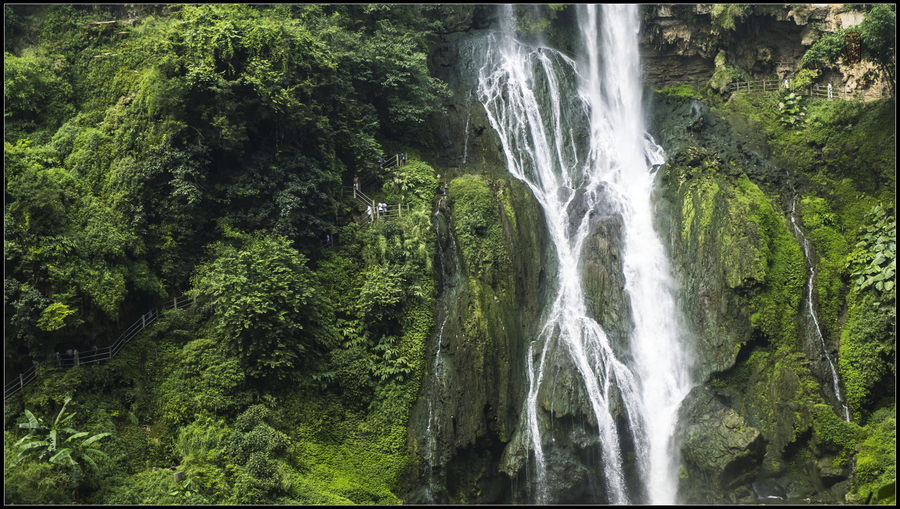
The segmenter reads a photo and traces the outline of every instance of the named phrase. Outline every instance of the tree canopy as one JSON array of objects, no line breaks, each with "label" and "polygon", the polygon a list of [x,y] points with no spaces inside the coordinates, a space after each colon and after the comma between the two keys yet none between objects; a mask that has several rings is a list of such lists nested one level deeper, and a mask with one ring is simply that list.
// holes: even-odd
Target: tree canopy
[{"label": "tree canopy", "polygon": [[319,324],[319,299],[316,291],[317,283],[306,263],[305,257],[291,247],[287,238],[258,235],[247,239],[240,246],[218,245],[214,259],[198,268],[192,292],[202,301],[211,315],[212,334],[229,345],[231,352],[239,358],[249,374],[255,377],[274,376],[281,378],[289,376],[294,370],[315,369],[315,360],[321,358],[332,344]]},{"label": "tree canopy", "polygon": [[[246,6],[209,4],[136,7],[72,6],[6,6],[7,30],[17,38],[8,44],[4,62],[7,268],[4,299],[15,310],[10,321],[17,343],[42,358],[50,356],[54,345],[68,341],[93,342],[103,327],[97,325],[135,312],[129,306],[185,290],[194,268],[205,260],[203,247],[222,239],[212,225],[223,221],[243,231],[269,230],[308,256],[326,233],[333,233],[341,213],[340,186],[355,174],[372,175],[384,140],[418,143],[429,139],[427,117],[440,109],[447,87],[430,75],[426,63],[427,37],[435,25],[420,14],[430,8],[365,5]],[[49,329],[54,333],[38,338],[35,331]],[[96,24],[113,18],[121,22]]]}]

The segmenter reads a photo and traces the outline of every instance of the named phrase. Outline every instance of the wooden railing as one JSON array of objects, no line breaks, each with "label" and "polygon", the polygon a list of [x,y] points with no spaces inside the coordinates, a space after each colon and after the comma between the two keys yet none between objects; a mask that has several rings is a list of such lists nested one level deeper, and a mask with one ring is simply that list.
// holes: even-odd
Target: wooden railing
[{"label": "wooden railing", "polygon": [[[161,311],[172,309],[184,309],[192,307],[195,299],[188,296],[175,297],[160,310],[154,308],[142,315],[140,319],[126,329],[114,343],[109,346],[76,353],[70,355],[57,352],[54,362],[55,367],[61,369],[69,368],[83,364],[97,364],[101,361],[107,361],[113,357],[134,337],[158,319]],[[6,384],[4,391],[4,401],[18,393],[37,378],[36,368],[33,366],[21,374],[16,380]]]},{"label": "wooden railing", "polygon": [[[729,84],[729,89],[733,92],[743,92],[747,93],[760,92],[773,92],[784,88],[784,82],[771,80],[755,80],[757,81],[735,82]],[[883,88],[880,93],[871,90],[867,91],[863,89],[856,92],[848,92],[846,87],[833,87],[831,93],[831,99],[853,100],[857,100],[861,101],[881,99],[888,97]],[[790,84],[788,89],[799,95],[803,95],[818,98],[829,99],[829,94],[826,86],[820,86],[818,90],[812,85],[803,89],[795,89]]]}]

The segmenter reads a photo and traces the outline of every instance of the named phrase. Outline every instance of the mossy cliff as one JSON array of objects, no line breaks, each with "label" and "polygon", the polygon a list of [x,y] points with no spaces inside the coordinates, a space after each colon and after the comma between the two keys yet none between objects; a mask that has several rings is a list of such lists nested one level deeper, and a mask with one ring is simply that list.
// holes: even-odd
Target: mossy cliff
[{"label": "mossy cliff", "polygon": [[[680,498],[687,503],[751,503],[759,498],[808,499],[834,503],[867,500],[877,488],[893,479],[892,456],[883,452],[894,441],[875,447],[883,426],[894,427],[879,412],[894,409],[893,391],[880,384],[893,377],[892,346],[883,347],[894,313],[865,303],[852,283],[848,285],[850,245],[858,241],[856,230],[878,216],[868,212],[886,194],[870,181],[891,180],[882,150],[853,156],[865,169],[850,179],[846,163],[796,165],[797,160],[815,160],[843,140],[827,136],[828,126],[846,119],[846,105],[810,104],[817,118],[797,131],[776,120],[778,110],[757,101],[754,117],[745,114],[739,97],[710,110],[706,104],[693,99],[658,96],[654,129],[668,152],[660,187],[660,228],[666,232],[688,324],[693,328],[698,367],[695,378],[703,383],[685,399],[677,434],[681,439]],[[843,414],[807,299],[808,270],[815,270],[813,304],[829,355],[837,363],[854,423],[841,420]],[[854,106],[851,115],[868,119],[847,132],[847,137],[891,139],[889,131],[876,121],[889,105]],[[894,242],[883,229],[892,216],[883,213],[881,221],[866,228],[871,242]],[[809,268],[801,245],[809,239],[813,266]],[[873,472],[861,476],[857,463],[862,455]],[[872,279],[893,278],[893,269],[885,268]],[[868,377],[858,375],[861,365],[876,371]],[[799,144],[804,137],[819,143]],[[772,153],[772,162],[758,154]],[[793,232],[792,214],[800,233]],[[888,290],[881,298],[894,299]]]},{"label": "mossy cliff", "polygon": [[[894,248],[887,227],[893,217],[893,156],[877,145],[894,146],[891,106],[880,102],[858,104],[790,99],[787,92],[723,100],[706,90],[658,94],[652,104],[651,132],[668,154],[657,185],[658,225],[671,257],[686,325],[692,331],[696,387],[684,402],[677,432],[681,460],[680,503],[750,503],[765,497],[838,503],[870,500],[877,488],[893,480],[893,345],[889,335],[895,321],[885,304],[893,301],[893,257],[874,255]],[[529,447],[516,441],[526,377],[523,358],[540,322],[541,299],[552,289],[554,269],[539,208],[528,190],[505,173],[498,139],[473,95],[480,30],[444,34],[433,47],[431,69],[450,85],[449,114],[438,124],[434,165],[444,176],[448,195],[437,206],[443,265],[455,267],[457,275],[444,280],[436,322],[440,347],[433,342],[426,357],[441,374],[442,387],[424,390],[409,429],[421,464],[409,481],[409,502],[512,502],[524,499],[522,469]],[[564,365],[538,397],[559,452],[548,475],[552,491],[569,493],[572,501],[602,499],[602,472],[578,456],[596,445],[590,422],[581,423],[583,397]],[[609,335],[624,340],[630,322],[618,251],[620,227],[614,214],[598,223],[582,257],[587,304]],[[853,422],[846,422],[828,365],[836,364]],[[796,12],[791,19],[764,13],[807,33]],[[476,16],[466,28],[484,27],[490,17]],[[816,271],[810,304],[807,287],[810,270]],[[805,115],[785,111],[778,103],[787,101]],[[564,10],[549,25],[571,22]],[[766,30],[745,33],[756,45]],[[715,66],[711,55],[703,70],[712,74]]]},{"label": "mossy cliff", "polygon": [[546,288],[546,239],[541,210],[526,186],[510,177],[498,179],[483,175],[465,174],[449,181],[447,196],[438,201],[438,216],[450,221],[438,220],[438,237],[444,239],[438,258],[445,275],[438,298],[438,321],[433,344],[428,353],[429,374],[441,379],[426,386],[412,416],[410,445],[422,460],[417,473],[428,488],[410,494],[408,502],[497,502],[508,498],[509,478],[500,474],[499,460],[515,428],[526,388],[524,338],[534,337]]}]

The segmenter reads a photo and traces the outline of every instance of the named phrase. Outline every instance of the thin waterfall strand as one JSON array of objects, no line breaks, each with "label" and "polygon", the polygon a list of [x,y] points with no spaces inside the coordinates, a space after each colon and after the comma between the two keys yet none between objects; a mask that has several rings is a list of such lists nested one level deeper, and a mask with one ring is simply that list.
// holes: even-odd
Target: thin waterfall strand
[{"label": "thin waterfall strand", "polygon": [[849,409],[841,394],[838,373],[834,364],[828,352],[824,337],[821,331],[813,303],[813,289],[814,285],[815,271],[810,252],[808,241],[795,221],[795,210],[796,198],[791,203],[791,213],[790,218],[792,226],[796,233],[800,238],[803,251],[809,270],[809,276],[807,282],[807,300],[809,313],[814,325],[814,332],[820,343],[826,360],[830,369],[835,397],[842,407],[844,420],[850,422],[850,416]]}]

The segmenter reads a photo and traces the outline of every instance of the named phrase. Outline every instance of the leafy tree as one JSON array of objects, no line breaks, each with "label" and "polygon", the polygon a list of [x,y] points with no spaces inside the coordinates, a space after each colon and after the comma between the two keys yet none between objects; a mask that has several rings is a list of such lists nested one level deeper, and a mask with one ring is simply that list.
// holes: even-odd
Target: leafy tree
[{"label": "leafy tree", "polygon": [[66,425],[74,417],[75,413],[66,414],[65,410],[72,397],[68,397],[53,422],[48,427],[42,419],[36,418],[28,409],[24,410],[27,422],[18,424],[20,428],[32,430],[14,445],[20,448],[20,452],[9,465],[14,466],[26,458],[33,458],[39,462],[48,462],[56,465],[70,467],[74,479],[78,481],[84,478],[82,463],[98,474],[99,470],[96,459],[108,459],[107,455],[99,449],[90,446],[111,433],[101,433],[92,435],[88,432],[79,432]]},{"label": "leafy tree", "polygon": [[31,350],[37,350],[51,348],[38,324],[43,313],[51,302],[32,286],[27,283],[23,284],[13,278],[5,278],[4,283],[4,303],[10,311],[7,315],[7,328],[6,333],[7,347],[24,346]]},{"label": "leafy tree", "polygon": [[[427,38],[434,28],[416,7],[377,5],[345,5],[327,9],[339,15],[327,18],[329,25],[323,26],[325,39],[332,43],[346,61],[345,75],[364,102],[374,106],[382,135],[393,139],[410,142],[424,142],[422,134],[430,133],[426,121],[431,114],[442,110],[441,100],[450,94],[445,84],[431,76],[427,68]],[[335,30],[336,25],[344,30]]]},{"label": "leafy tree", "polygon": [[31,285],[44,295],[80,311],[78,318],[89,322],[97,319],[118,318],[119,305],[125,298],[127,283],[156,296],[164,292],[161,284],[142,258],[144,245],[122,213],[89,192],[79,174],[56,166],[50,150],[33,148],[25,139],[15,144],[6,143],[7,183],[6,188],[8,199],[5,211],[7,241],[6,258],[18,280],[33,281]]},{"label": "leafy tree", "polygon": [[232,209],[228,217],[241,229],[254,230],[270,226],[275,234],[311,243],[320,236],[319,232],[327,230],[338,207],[337,200],[340,182],[317,161],[306,157],[294,150],[287,150],[279,154],[263,153],[254,155],[241,173],[235,173],[222,193]]},{"label": "leafy tree", "polygon": [[896,4],[880,4],[871,8],[864,20],[858,27],[863,45],[863,57],[875,63],[883,73],[888,82],[892,83],[895,78],[896,52]]},{"label": "leafy tree", "polygon": [[815,72],[809,69],[801,69],[794,77],[792,81],[790,82],[792,90],[801,92],[806,90],[815,80],[817,76]]},{"label": "leafy tree", "polygon": [[433,197],[438,186],[438,182],[434,175],[434,169],[420,161],[411,161],[401,167],[395,166],[389,170],[390,177],[383,187],[394,197],[398,197],[400,203],[420,203],[424,201],[430,201]]},{"label": "leafy tree", "polygon": [[896,292],[895,288],[896,256],[896,219],[890,207],[885,208],[877,204],[869,214],[870,225],[860,229],[859,241],[855,250],[848,256],[847,265],[848,269],[852,270],[851,276],[857,289],[862,290],[873,286],[881,300],[887,303],[893,302]]},{"label": "leafy tree", "polygon": [[64,78],[67,68],[64,58],[32,55],[21,57],[8,53],[4,53],[4,117],[7,124],[7,136],[12,131],[21,135],[42,127],[57,126],[74,113],[74,107],[71,103],[73,88]]},{"label": "leafy tree", "polygon": [[736,28],[736,20],[742,21],[751,11],[752,7],[748,5],[734,4],[715,4],[710,13],[713,26],[719,27],[726,31],[734,31]]},{"label": "leafy tree", "polygon": [[324,334],[319,322],[319,299],[314,275],[306,265],[306,258],[290,246],[287,238],[260,234],[244,238],[241,248],[220,243],[215,248],[215,258],[197,269],[191,293],[196,295],[204,310],[210,314],[213,334],[227,343],[232,353],[237,355],[250,376],[256,378],[270,376],[285,378],[305,371],[314,377],[323,371],[322,356],[332,344],[330,335]]}]

